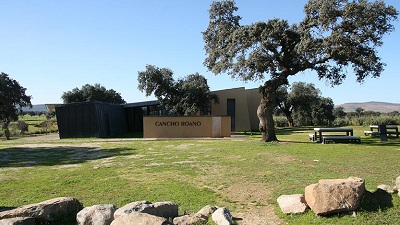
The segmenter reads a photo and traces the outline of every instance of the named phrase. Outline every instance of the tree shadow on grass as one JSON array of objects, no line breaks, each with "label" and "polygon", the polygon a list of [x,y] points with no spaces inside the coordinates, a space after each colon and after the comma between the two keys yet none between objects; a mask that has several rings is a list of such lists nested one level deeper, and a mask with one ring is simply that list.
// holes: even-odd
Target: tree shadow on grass
[{"label": "tree shadow on grass", "polygon": [[387,141],[381,141],[380,138],[370,137],[366,137],[361,139],[361,143],[359,144],[370,146],[385,146],[400,147],[400,138],[394,137],[389,137]]},{"label": "tree shadow on grass", "polygon": [[300,133],[298,132],[304,133],[308,132],[312,133],[314,132],[313,129],[315,127],[309,127],[305,126],[307,127],[285,127],[277,128],[275,131],[277,135],[289,135],[295,133]]},{"label": "tree shadow on grass", "polygon": [[109,148],[93,147],[71,146],[55,146],[53,147],[16,147],[0,149],[0,168],[15,167],[49,166],[63,165],[84,163],[93,160],[109,158],[116,156],[133,155],[132,148]]}]

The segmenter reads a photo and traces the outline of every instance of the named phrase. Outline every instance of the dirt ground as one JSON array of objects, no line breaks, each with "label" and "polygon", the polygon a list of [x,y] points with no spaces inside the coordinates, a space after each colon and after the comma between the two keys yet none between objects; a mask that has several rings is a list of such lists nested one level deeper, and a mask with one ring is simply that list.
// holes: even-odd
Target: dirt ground
[{"label": "dirt ground", "polygon": [[235,211],[239,212],[232,212],[234,218],[236,218],[237,225],[271,225],[282,224],[283,222],[275,213],[274,206],[268,204],[267,200],[271,193],[262,184],[256,183],[247,183],[235,182],[220,194],[225,196],[232,201],[236,201],[241,203],[242,207]]}]

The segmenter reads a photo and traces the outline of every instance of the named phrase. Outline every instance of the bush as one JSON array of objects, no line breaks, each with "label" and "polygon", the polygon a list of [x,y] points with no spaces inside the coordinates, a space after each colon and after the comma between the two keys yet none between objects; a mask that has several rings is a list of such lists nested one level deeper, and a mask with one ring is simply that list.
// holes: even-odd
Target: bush
[{"label": "bush", "polygon": [[333,125],[336,126],[342,127],[343,126],[349,126],[349,120],[346,118],[337,118],[333,121]]},{"label": "bush", "polygon": [[22,121],[18,121],[17,124],[18,129],[23,133],[28,132],[28,125],[25,121],[21,120]]},{"label": "bush", "polygon": [[288,126],[288,122],[286,117],[282,116],[275,116],[274,118],[274,122],[276,127],[286,127]]}]

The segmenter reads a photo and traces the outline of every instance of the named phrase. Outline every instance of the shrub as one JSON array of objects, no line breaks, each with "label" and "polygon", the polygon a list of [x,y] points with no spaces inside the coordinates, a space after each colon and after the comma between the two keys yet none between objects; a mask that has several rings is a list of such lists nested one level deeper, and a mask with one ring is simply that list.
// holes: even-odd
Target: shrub
[{"label": "shrub", "polygon": [[27,132],[28,132],[28,124],[23,120],[21,120],[17,122],[17,126],[18,128],[22,133]]},{"label": "shrub", "polygon": [[349,126],[349,120],[346,118],[337,118],[333,121],[333,125],[336,126],[341,126],[339,127],[345,126]]},{"label": "shrub", "polygon": [[288,122],[286,117],[282,116],[275,116],[274,118],[274,122],[276,127],[286,127],[288,126]]}]

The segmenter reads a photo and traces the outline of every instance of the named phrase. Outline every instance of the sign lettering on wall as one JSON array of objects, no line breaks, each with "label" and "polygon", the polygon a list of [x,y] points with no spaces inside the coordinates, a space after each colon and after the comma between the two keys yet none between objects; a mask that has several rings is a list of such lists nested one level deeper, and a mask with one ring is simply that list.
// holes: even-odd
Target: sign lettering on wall
[{"label": "sign lettering on wall", "polygon": [[159,127],[160,126],[172,127],[177,126],[189,126],[193,127],[196,126],[200,126],[202,125],[201,121],[156,121],[155,124],[155,126]]},{"label": "sign lettering on wall", "polygon": [[230,117],[212,116],[186,116],[182,117],[170,116],[158,116],[156,117],[148,116],[143,117],[144,137],[149,138],[169,138],[202,137],[230,137]]}]

